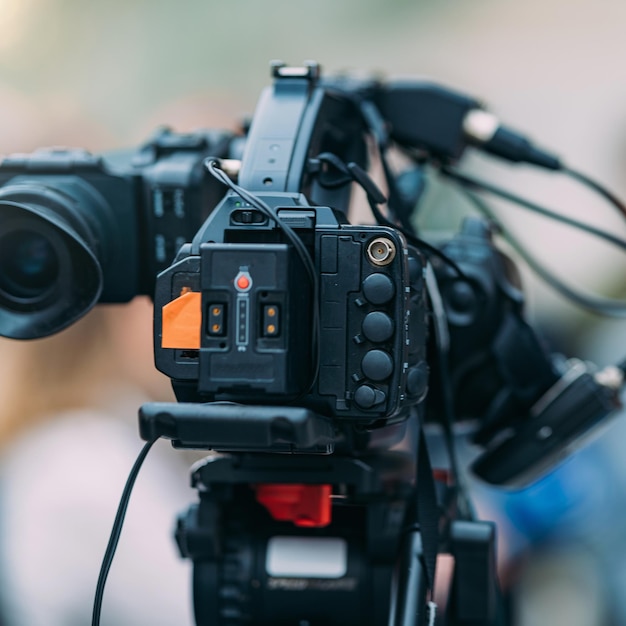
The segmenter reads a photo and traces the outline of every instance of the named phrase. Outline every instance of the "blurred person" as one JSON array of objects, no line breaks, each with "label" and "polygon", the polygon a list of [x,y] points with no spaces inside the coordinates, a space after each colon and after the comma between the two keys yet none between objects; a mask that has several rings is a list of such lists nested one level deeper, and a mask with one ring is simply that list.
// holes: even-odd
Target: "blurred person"
[{"label": "blurred person", "polygon": [[[97,307],[82,320],[56,336],[30,342],[0,341],[0,570],[3,579],[0,588],[0,610],[7,626],[81,626],[90,622],[97,577],[126,477],[142,445],[137,428],[137,409],[145,400],[171,400],[168,380],[156,372],[152,364],[152,305],[141,297],[130,304]],[[175,515],[194,499],[187,474],[188,463],[161,442],[155,445],[139,474],[104,595],[102,625],[145,624],[157,625],[192,624],[189,564],[178,557],[172,535]]]}]

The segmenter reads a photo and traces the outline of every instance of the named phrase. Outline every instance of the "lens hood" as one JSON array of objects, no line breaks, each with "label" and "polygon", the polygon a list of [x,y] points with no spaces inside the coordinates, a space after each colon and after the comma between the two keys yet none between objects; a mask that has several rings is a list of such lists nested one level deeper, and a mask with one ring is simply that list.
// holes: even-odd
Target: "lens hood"
[{"label": "lens hood", "polygon": [[96,240],[89,226],[69,204],[71,199],[61,193],[41,187],[13,189],[9,187],[0,195],[0,335],[15,339],[34,339],[55,333],[72,324],[94,306],[100,296],[103,281],[102,272],[96,249]]}]

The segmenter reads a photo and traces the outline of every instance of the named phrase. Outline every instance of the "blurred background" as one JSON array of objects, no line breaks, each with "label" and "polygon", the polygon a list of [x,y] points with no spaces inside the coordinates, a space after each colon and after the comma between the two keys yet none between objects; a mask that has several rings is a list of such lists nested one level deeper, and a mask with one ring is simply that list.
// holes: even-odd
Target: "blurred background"
[{"label": "blurred background", "polygon": [[[601,181],[621,197],[626,197],[626,81],[624,77],[626,5],[622,0],[528,0],[516,3],[497,0],[348,0],[286,1],[109,0],[105,3],[74,0],[0,0],[0,153],[20,152],[53,145],[83,147],[95,152],[139,145],[161,123],[181,131],[199,128],[234,128],[253,111],[260,90],[269,83],[269,60],[278,58],[294,65],[311,58],[321,63],[325,72],[347,71],[362,74],[426,76],[483,99],[502,120],[525,132],[539,144],[560,154],[565,162]],[[626,624],[626,535],[621,520],[626,509],[626,463],[621,444],[626,431],[623,418],[617,418],[605,434],[551,476],[523,493],[506,494],[477,487],[478,507],[501,524],[503,571],[512,590],[515,621],[519,624]],[[20,345],[0,342],[0,391],[5,399],[16,393],[22,400],[49,382],[49,369],[23,389],[19,382],[33,360],[54,362],[61,345],[82,346],[84,361],[108,354],[106,371],[94,368],[83,386],[94,390],[67,405],[52,403],[55,413],[93,404],[107,394],[101,384],[104,378],[133,387],[143,398],[168,397],[168,382],[152,372],[150,305],[146,302],[93,314],[71,338]],[[588,291],[618,298],[626,294],[625,257],[585,236],[506,205],[497,205],[500,218],[537,257],[571,284]],[[557,350],[606,365],[626,355],[626,321],[606,321],[578,310],[545,287],[522,265],[530,319],[541,328]],[[464,167],[529,198],[626,237],[626,225],[610,208],[575,183],[523,167],[497,165],[469,153]],[[4,489],[5,510],[22,502],[31,448],[19,448],[45,422],[46,407],[23,406],[17,400],[4,419],[4,485],[20,475],[24,485]],[[433,180],[427,209],[432,224],[454,231],[465,209],[458,197]],[[79,384],[69,363],[53,385],[68,389]],[[193,495],[182,489],[164,502],[163,511]],[[104,343],[87,347],[83,338],[106,332]],[[35,617],[21,616],[7,623],[36,625]],[[5,597],[6,612],[19,616],[21,610]],[[34,588],[29,570],[22,575],[24,588]],[[139,614],[146,599],[138,592],[135,609]],[[26,506],[15,526],[34,513]],[[31,505],[40,505],[43,494],[34,492]],[[132,538],[119,547],[132,553]],[[52,443],[44,438],[40,448],[49,451]],[[97,452],[96,439],[83,444]],[[129,401],[127,423],[135,419]],[[72,471],[85,460],[77,457]],[[124,592],[133,595],[134,582]],[[120,618],[116,623],[140,623]]]}]

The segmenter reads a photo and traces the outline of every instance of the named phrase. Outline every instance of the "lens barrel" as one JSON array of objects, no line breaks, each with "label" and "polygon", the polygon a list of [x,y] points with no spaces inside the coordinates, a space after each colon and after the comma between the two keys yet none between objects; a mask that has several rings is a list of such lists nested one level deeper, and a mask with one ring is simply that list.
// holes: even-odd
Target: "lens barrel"
[{"label": "lens barrel", "polygon": [[0,335],[16,339],[30,339],[47,336],[67,327],[87,312],[98,301],[102,288],[102,272],[97,253],[97,238],[93,228],[77,208],[75,199],[64,191],[35,184],[24,183],[3,188],[0,192]]}]

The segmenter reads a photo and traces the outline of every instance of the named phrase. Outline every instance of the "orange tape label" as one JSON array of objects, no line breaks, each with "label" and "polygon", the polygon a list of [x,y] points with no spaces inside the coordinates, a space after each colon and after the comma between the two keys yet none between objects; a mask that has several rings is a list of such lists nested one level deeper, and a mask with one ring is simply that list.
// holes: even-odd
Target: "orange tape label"
[{"label": "orange tape label", "polygon": [[161,347],[179,349],[200,349],[202,317],[201,302],[201,292],[187,292],[165,305],[162,309],[162,336]]}]

